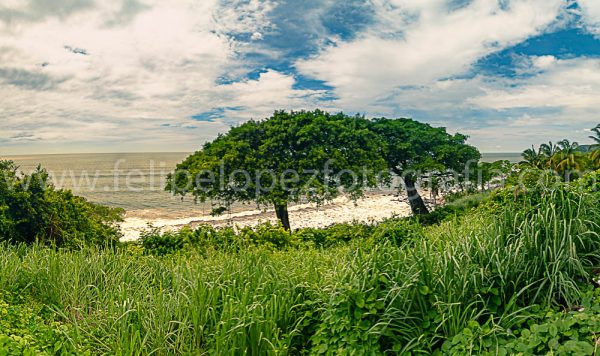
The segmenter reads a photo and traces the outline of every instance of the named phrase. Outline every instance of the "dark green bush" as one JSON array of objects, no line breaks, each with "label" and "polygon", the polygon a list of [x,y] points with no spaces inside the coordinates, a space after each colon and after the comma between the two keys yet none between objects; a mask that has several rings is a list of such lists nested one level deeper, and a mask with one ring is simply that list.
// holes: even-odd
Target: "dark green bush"
[{"label": "dark green bush", "polygon": [[30,244],[37,241],[43,244],[73,248],[88,244],[104,245],[117,243],[121,235],[117,223],[122,221],[123,210],[109,208],[93,204],[80,197],[74,196],[71,192],[63,190],[56,190],[49,180],[48,173],[39,167],[36,171],[29,175],[19,174],[14,163],[8,161],[0,161],[0,241],[7,241],[11,243],[25,243]]},{"label": "dark green bush", "polygon": [[579,188],[588,192],[600,193],[600,170],[588,173],[578,180],[573,183],[578,188]]},{"label": "dark green bush", "polygon": [[382,242],[389,241],[398,246],[400,246],[403,242],[418,239],[424,238],[423,227],[416,219],[398,218],[392,218],[375,225],[372,229],[371,237],[374,242]]},{"label": "dark green bush", "polygon": [[211,248],[216,250],[232,252],[251,247],[258,246],[274,249],[283,249],[298,246],[298,238],[279,226],[267,223],[253,227],[244,227],[237,231],[232,227],[215,228],[209,225],[202,225],[194,229],[186,227],[178,231],[170,231],[164,232],[156,228],[151,228],[141,234],[140,242],[145,254],[160,255],[165,255],[188,249],[202,249]]},{"label": "dark green bush", "polygon": [[325,228],[307,228],[295,230],[293,234],[297,237],[299,241],[318,247],[329,247],[355,240],[363,240],[369,238],[373,230],[372,226],[368,224],[354,223],[341,223],[339,224],[334,224]]},{"label": "dark green bush", "polygon": [[144,254],[163,255],[171,254],[183,249],[188,242],[186,238],[187,237],[185,231],[175,232],[161,232],[158,228],[154,228],[149,231],[142,232],[140,236],[140,242],[144,249]]}]

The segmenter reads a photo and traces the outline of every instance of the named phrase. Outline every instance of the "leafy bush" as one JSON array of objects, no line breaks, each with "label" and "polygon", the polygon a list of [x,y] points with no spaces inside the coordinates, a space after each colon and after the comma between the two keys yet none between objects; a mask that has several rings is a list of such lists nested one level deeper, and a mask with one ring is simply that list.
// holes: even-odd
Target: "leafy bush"
[{"label": "leafy bush", "polygon": [[140,236],[140,242],[144,249],[144,253],[158,255],[168,255],[179,251],[183,249],[189,241],[185,238],[187,237],[186,231],[174,232],[161,232],[160,229],[152,228],[151,230],[142,232]]},{"label": "leafy bush", "polygon": [[74,350],[68,339],[67,335],[70,330],[68,326],[51,320],[44,320],[41,315],[49,316],[49,312],[40,305],[0,290],[0,355],[44,355],[73,354]]},{"label": "leafy bush", "polygon": [[422,224],[420,223],[420,219],[393,218],[384,221],[375,225],[372,229],[370,238],[375,242],[382,243],[389,241],[398,246],[407,241],[412,241],[421,239],[425,237]]},{"label": "leafy bush", "polygon": [[481,325],[475,321],[469,322],[469,326],[458,334],[444,342],[441,351],[445,354],[481,354],[500,355],[523,354],[591,355],[597,353],[600,327],[600,289],[586,291],[582,297],[583,303],[578,309],[566,312],[553,309],[540,309],[538,305],[531,308],[529,317],[526,322],[511,329],[506,330],[486,324]]},{"label": "leafy bush", "polygon": [[373,229],[371,225],[359,223],[342,223],[338,224],[334,224],[325,228],[310,228],[298,229],[293,233],[298,239],[306,244],[318,247],[330,247],[351,241],[358,240],[356,241],[364,240],[371,236]]},{"label": "leafy bush", "polygon": [[253,227],[244,227],[236,231],[233,227],[214,228],[209,225],[202,225],[194,229],[186,227],[178,231],[169,231],[163,232],[157,228],[151,228],[141,233],[140,242],[145,254],[160,255],[166,255],[189,249],[205,249],[210,248],[223,251],[233,252],[250,247],[260,246],[272,249],[282,249],[298,246],[297,237],[279,226],[268,223]]},{"label": "leafy bush", "polygon": [[486,192],[476,193],[455,195],[454,198],[449,201],[444,205],[439,207],[427,215],[422,215],[417,217],[419,223],[423,225],[430,225],[439,224],[443,222],[463,216],[472,210],[487,204],[489,208],[498,208],[492,204],[492,193]]},{"label": "leafy bush", "polygon": [[17,167],[10,161],[0,161],[0,241],[7,241],[13,243],[26,243],[30,244],[37,241],[43,244],[64,247],[79,247],[85,244],[95,244],[100,245],[117,243],[121,235],[117,223],[122,220],[123,210],[109,208],[90,203],[80,197],[74,196],[71,192],[63,190],[56,190],[50,182],[47,172],[39,167],[30,175],[17,174]]},{"label": "leafy bush", "polygon": [[421,227],[415,220],[402,218],[389,220],[375,225],[360,223],[346,223],[334,224],[325,228],[304,228],[291,232],[287,231],[280,226],[269,223],[260,224],[254,227],[242,227],[237,230],[231,227],[215,228],[209,225],[202,225],[194,229],[186,227],[178,231],[168,231],[164,232],[159,229],[150,227],[150,229],[142,233],[139,242],[143,249],[145,254],[160,255],[166,255],[190,249],[204,249],[211,248],[216,250],[233,252],[252,247],[261,247],[273,250],[283,250],[288,248],[311,247],[328,248],[353,241],[370,240],[380,242],[389,240],[399,244],[403,241],[419,237]]},{"label": "leafy bush", "polygon": [[584,190],[588,192],[593,192],[597,193],[600,192],[600,170],[598,170],[584,175],[583,177],[573,183],[575,186]]}]

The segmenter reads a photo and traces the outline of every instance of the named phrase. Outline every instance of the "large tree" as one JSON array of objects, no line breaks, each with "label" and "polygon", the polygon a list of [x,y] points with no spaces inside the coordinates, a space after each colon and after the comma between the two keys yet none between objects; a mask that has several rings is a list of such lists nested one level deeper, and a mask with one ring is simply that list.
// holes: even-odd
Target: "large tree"
[{"label": "large tree", "polygon": [[475,147],[466,144],[467,136],[460,134],[450,135],[445,128],[438,128],[410,119],[393,119],[381,118],[372,120],[371,129],[381,137],[385,148],[385,159],[390,170],[403,179],[409,203],[414,214],[425,214],[429,213],[428,209],[420,195],[417,189],[417,181],[422,175],[435,172],[441,173],[452,171],[462,174],[467,170],[470,160],[475,166],[481,155]]},{"label": "large tree", "polygon": [[227,208],[234,202],[253,202],[274,207],[277,217],[285,229],[290,229],[288,206],[292,202],[305,201],[320,203],[336,198],[341,188],[355,198],[362,195],[364,188],[377,185],[377,173],[384,170],[386,165],[381,153],[383,149],[376,134],[369,129],[369,121],[361,117],[353,117],[342,114],[331,114],[318,110],[294,112],[276,111],[272,117],[262,121],[251,121],[233,128],[227,133],[204,145],[203,149],[190,156],[177,167],[177,171],[169,176],[167,189],[181,195],[192,194],[201,201],[208,199],[220,201]]}]

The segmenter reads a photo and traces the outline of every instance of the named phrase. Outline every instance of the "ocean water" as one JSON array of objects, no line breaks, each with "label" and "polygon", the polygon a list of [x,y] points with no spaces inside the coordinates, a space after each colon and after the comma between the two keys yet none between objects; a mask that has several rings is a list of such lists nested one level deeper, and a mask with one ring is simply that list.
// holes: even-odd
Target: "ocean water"
[{"label": "ocean water", "polygon": [[[136,217],[148,219],[159,218],[167,218],[174,219],[208,214],[213,206],[209,203],[197,204],[190,198],[173,197],[169,192],[165,191],[166,177],[189,153],[122,153],[118,154],[74,154],[52,155],[0,156],[0,159],[11,159],[25,172],[30,172],[40,165],[49,172],[55,185],[59,188],[69,189],[93,202],[109,206],[125,208],[128,217]],[[492,161],[506,159],[515,162],[521,158],[519,153],[494,153],[483,155],[483,161]],[[238,204],[233,207],[232,212],[256,208],[252,206]]]},{"label": "ocean water", "polygon": [[511,162],[512,163],[517,163],[521,161],[522,159],[521,153],[483,153],[482,156],[482,161],[485,162],[492,162],[500,160],[507,160]]},{"label": "ocean water", "polygon": [[200,213],[208,207],[201,205],[195,205],[192,199],[187,198],[182,201],[181,197],[174,197],[168,192],[164,190],[166,183],[166,176],[190,153],[123,153],[121,154],[74,154],[52,155],[6,156],[0,158],[13,160],[23,172],[30,172],[40,165],[48,171],[56,187],[70,189],[76,194],[84,197],[93,202],[109,206],[123,208],[128,211],[128,216],[137,216],[151,218],[155,216],[177,217]]}]

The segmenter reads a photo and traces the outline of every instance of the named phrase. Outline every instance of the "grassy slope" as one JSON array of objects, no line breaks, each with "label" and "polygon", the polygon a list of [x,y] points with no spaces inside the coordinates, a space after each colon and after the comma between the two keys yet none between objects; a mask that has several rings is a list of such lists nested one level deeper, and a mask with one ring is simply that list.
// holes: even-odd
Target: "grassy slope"
[{"label": "grassy slope", "polygon": [[[520,341],[531,327],[528,322],[539,319],[543,324],[546,311],[568,308],[583,303],[580,286],[590,283],[592,267],[598,266],[600,209],[597,197],[560,191],[533,199],[526,197],[505,206],[497,203],[474,211],[462,218],[425,229],[425,239],[405,241],[399,248],[389,243],[358,241],[327,249],[300,248],[283,251],[254,248],[236,253],[216,252],[209,249],[162,257],[133,255],[126,250],[113,251],[90,249],[70,252],[34,247],[0,247],[0,289],[13,295],[24,295],[35,305],[48,305],[52,310],[45,319],[34,321],[58,333],[66,341],[61,350],[93,353],[146,354],[226,353],[245,352],[256,354],[278,351],[293,353],[312,351],[334,353],[352,350],[358,354],[407,351],[463,353],[480,349],[514,351],[530,341]],[[567,339],[557,339],[555,345],[548,340],[533,345],[533,353],[566,346]],[[585,345],[592,345],[596,314],[591,313],[589,326],[581,337]],[[52,335],[47,343],[61,341]]]}]

